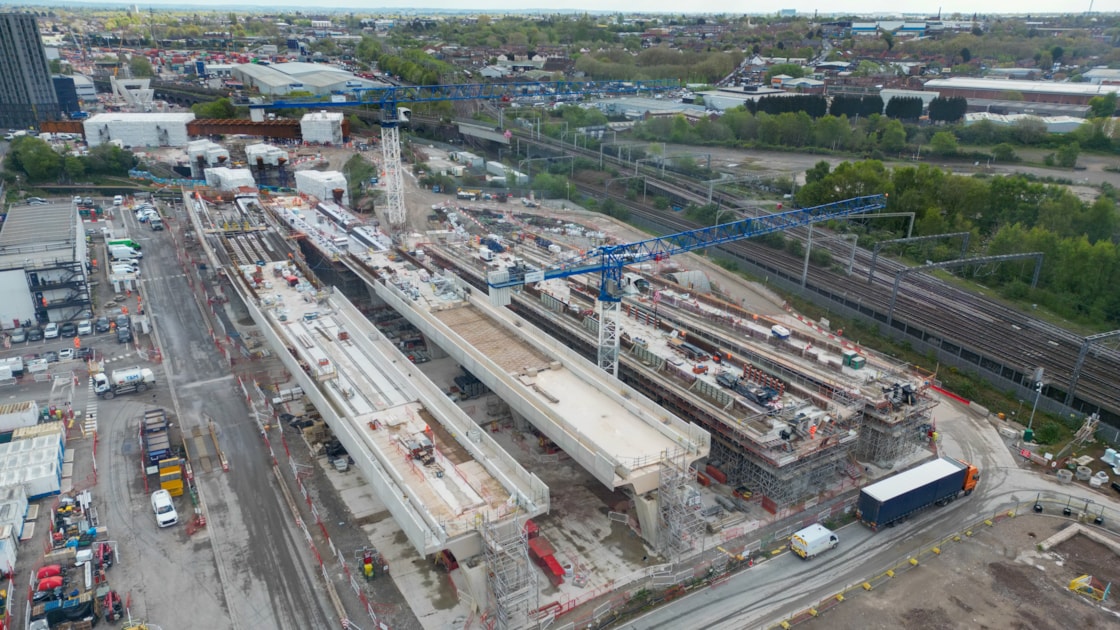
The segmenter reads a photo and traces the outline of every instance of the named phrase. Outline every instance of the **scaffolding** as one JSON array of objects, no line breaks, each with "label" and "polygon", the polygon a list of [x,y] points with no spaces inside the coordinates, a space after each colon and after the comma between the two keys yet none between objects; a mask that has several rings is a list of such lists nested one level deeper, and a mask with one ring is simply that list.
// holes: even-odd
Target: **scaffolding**
[{"label": "scaffolding", "polygon": [[863,414],[863,421],[855,451],[857,458],[884,468],[890,468],[897,462],[929,443],[932,426],[932,409],[938,402],[920,394],[912,403],[900,402],[888,398],[877,402],[868,401]]},{"label": "scaffolding", "polygon": [[701,504],[700,492],[696,485],[696,472],[690,466],[683,452],[663,457],[659,470],[658,505],[658,515],[659,521],[657,542],[659,552],[667,558],[677,561],[693,550],[697,544],[701,543],[705,524],[700,514]]},{"label": "scaffolding", "polygon": [[790,453],[776,461],[763,457],[744,449],[741,445],[726,443],[722,440],[713,439],[710,460],[720,462],[719,468],[728,476],[728,485],[745,485],[753,492],[766,498],[775,509],[787,507],[804,498],[815,495],[837,481],[847,464],[853,438],[826,437],[820,439],[820,445],[812,452],[799,454]]},{"label": "scaffolding", "polygon": [[480,528],[487,567],[489,598],[493,608],[493,628],[500,630],[518,630],[532,625],[532,615],[539,609],[537,575],[529,559],[527,534],[522,520],[510,519],[497,522],[485,521]]}]

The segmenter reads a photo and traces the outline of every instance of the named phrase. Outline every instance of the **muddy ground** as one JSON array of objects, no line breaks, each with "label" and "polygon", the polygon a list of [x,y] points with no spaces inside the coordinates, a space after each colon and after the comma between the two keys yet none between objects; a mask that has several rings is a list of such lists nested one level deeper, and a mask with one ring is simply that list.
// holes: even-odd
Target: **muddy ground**
[{"label": "muddy ground", "polygon": [[[872,592],[852,591],[845,601],[798,627],[807,628],[835,628],[951,630],[955,628],[1045,630],[1103,628],[1120,628],[1120,615],[1097,608],[1086,599],[1067,590],[1070,580],[1089,573],[1105,584],[1120,585],[1120,558],[1109,548],[1083,536],[1075,536],[1048,552],[1037,551],[1037,544],[1068,525],[1068,520],[1031,514],[1017,517],[976,533],[972,539],[946,546],[941,556],[924,559],[919,567],[902,573]],[[1104,608],[1120,610],[1120,603],[1111,595]]]}]

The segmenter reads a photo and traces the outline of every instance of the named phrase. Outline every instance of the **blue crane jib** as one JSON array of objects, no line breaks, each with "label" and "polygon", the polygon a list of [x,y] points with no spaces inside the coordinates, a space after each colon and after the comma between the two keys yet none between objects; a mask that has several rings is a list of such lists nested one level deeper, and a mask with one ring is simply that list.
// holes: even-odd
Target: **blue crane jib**
[{"label": "blue crane jib", "polygon": [[[649,81],[549,81],[501,83],[371,87],[367,88],[350,88],[339,94],[310,99],[283,100],[266,103],[249,105],[251,109],[317,108],[328,107],[349,107],[361,105],[377,105],[383,108],[395,108],[398,104],[468,100],[510,100],[514,98],[533,97],[583,96],[601,93],[605,95],[635,94],[645,92],[660,92],[679,89],[680,85],[677,80],[653,80]],[[338,96],[345,96],[347,100],[338,100]]]},{"label": "blue crane jib", "polygon": [[748,218],[716,226],[701,228],[627,244],[603,246],[592,250],[579,259],[558,267],[542,270],[513,269],[509,273],[509,279],[490,283],[491,288],[507,288],[544,280],[591,273],[602,273],[598,300],[616,302],[621,299],[618,291],[625,266],[646,262],[667,260],[670,256],[708,247],[848,216],[867,213],[884,208],[886,204],[886,195],[869,195],[813,207]]}]

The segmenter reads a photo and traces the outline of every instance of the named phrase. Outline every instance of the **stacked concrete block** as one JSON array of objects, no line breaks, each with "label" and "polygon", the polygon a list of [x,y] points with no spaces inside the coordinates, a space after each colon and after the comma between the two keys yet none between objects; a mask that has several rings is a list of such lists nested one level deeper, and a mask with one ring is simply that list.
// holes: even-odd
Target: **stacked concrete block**
[{"label": "stacked concrete block", "polygon": [[125,148],[154,147],[175,147],[188,145],[189,137],[186,125],[196,117],[193,113],[106,113],[93,116],[82,122],[87,142],[90,147],[117,141]]},{"label": "stacked concrete block", "polygon": [[333,201],[344,206],[349,206],[348,189],[347,180],[342,173],[335,171],[323,171],[305,170],[295,172],[296,187],[298,192],[312,196],[322,201]]},{"label": "stacked concrete block", "polygon": [[286,164],[289,160],[289,156],[288,152],[275,146],[264,143],[249,145],[245,148],[248,164],[253,165],[262,164],[268,166],[278,166],[282,164]]},{"label": "stacked concrete block", "polygon": [[224,191],[236,191],[243,187],[256,188],[256,183],[250,170],[246,169],[235,169],[227,167],[215,167],[205,169],[205,178],[208,186]]},{"label": "stacked concrete block", "polygon": [[306,114],[301,118],[301,135],[305,142],[337,145],[341,145],[343,141],[342,123],[344,114],[337,112],[319,111]]}]

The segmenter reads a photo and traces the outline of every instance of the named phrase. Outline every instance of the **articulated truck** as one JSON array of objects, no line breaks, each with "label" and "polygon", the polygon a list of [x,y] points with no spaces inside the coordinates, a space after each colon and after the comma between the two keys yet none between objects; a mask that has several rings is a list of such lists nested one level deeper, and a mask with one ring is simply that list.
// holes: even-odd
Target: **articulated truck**
[{"label": "articulated truck", "polygon": [[945,457],[927,463],[867,486],[861,490],[857,506],[857,515],[862,522],[875,530],[881,527],[891,526],[913,514],[932,505],[945,505],[956,499],[963,492],[966,497],[974,490],[979,480],[979,471],[976,466],[956,459]]}]

